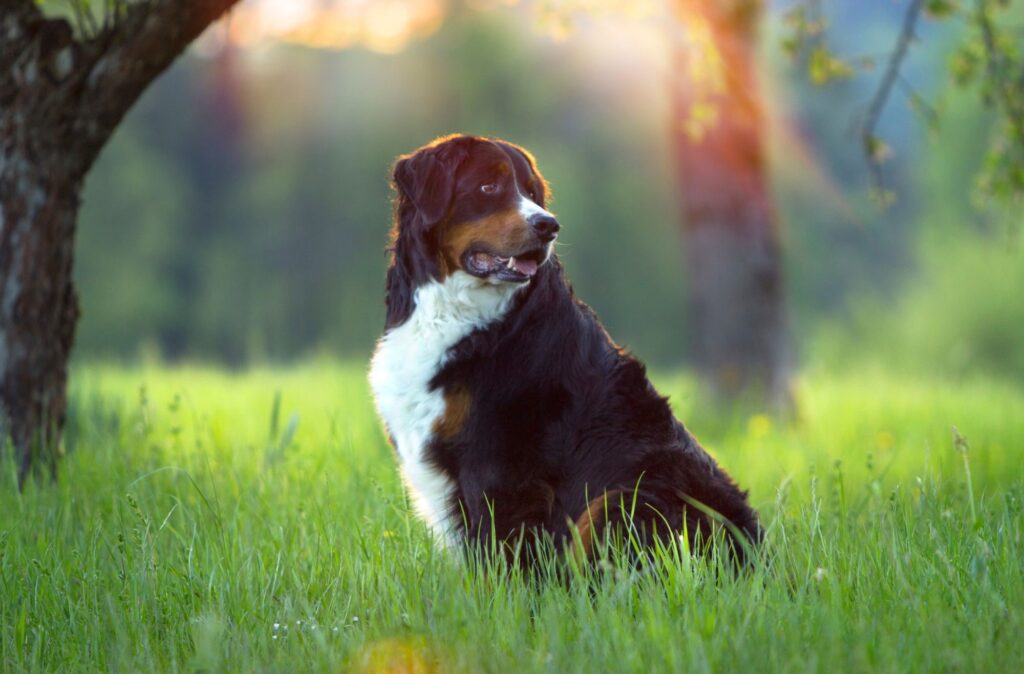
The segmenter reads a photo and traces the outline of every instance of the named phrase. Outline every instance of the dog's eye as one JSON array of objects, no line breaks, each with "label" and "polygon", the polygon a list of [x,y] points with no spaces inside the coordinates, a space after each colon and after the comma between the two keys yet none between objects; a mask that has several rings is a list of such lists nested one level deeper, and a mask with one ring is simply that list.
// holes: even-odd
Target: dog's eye
[{"label": "dog's eye", "polygon": [[480,190],[483,194],[488,195],[492,195],[497,193],[499,189],[499,185],[496,183],[488,183],[480,186]]}]

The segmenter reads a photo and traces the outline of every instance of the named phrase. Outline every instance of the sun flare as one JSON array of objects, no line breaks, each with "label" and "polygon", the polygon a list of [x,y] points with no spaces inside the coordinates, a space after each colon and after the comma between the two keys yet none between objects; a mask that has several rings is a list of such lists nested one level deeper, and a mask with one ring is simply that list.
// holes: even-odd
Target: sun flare
[{"label": "sun flare", "polygon": [[251,0],[235,8],[227,22],[226,35],[231,44],[242,46],[253,46],[270,42],[297,44],[322,49],[341,49],[360,47],[383,53],[395,53],[404,48],[413,39],[431,34],[441,25],[449,3],[444,0]]}]

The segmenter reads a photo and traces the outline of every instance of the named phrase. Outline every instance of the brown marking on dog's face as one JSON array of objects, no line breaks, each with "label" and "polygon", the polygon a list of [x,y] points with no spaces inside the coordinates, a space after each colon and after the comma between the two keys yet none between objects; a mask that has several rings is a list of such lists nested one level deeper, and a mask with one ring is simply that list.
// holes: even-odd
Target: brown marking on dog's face
[{"label": "brown marking on dog's face", "polygon": [[529,224],[516,208],[507,208],[483,216],[478,219],[449,224],[442,234],[440,247],[445,271],[449,274],[457,270],[468,271],[465,267],[468,252],[475,248],[485,249],[492,254],[507,258],[538,245]]},{"label": "brown marking on dog's face", "polygon": [[443,395],[445,403],[445,410],[443,415],[434,421],[432,429],[435,436],[443,440],[449,440],[455,437],[462,428],[469,414],[472,399],[468,390],[462,386],[445,390]]}]

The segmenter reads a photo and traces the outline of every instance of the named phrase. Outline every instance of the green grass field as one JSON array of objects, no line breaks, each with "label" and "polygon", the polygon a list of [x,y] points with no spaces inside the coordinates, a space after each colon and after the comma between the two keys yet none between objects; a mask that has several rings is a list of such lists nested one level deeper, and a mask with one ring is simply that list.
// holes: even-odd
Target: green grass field
[{"label": "green grass field", "polygon": [[[126,369],[83,365],[74,371],[66,456],[57,485],[36,483],[19,495],[9,459],[0,478],[0,662],[4,671],[312,671],[399,672],[1012,671],[1024,660],[1024,390],[996,382],[902,379],[876,371],[836,376],[809,374],[800,386],[802,416],[784,426],[765,417],[724,416],[699,407],[687,377],[654,377],[684,420],[750,494],[767,528],[766,562],[737,577],[701,560],[664,555],[642,571],[605,563],[573,582],[532,584],[514,576],[467,567],[433,550],[424,528],[411,516],[365,386],[363,367],[314,362],[301,367],[233,374],[203,369]],[[968,439],[969,451],[954,445],[953,425]]]}]

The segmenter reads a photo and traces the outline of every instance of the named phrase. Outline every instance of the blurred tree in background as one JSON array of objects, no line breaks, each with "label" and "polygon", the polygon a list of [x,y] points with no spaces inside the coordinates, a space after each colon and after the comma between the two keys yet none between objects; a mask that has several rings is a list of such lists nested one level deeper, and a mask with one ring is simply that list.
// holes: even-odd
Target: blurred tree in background
[{"label": "blurred tree in background", "polygon": [[694,362],[712,395],[730,400],[753,397],[758,404],[780,410],[791,409],[789,348],[783,299],[782,264],[775,199],[768,174],[765,103],[757,73],[757,54],[765,4],[759,0],[732,0],[710,3],[677,0],[673,7],[680,22],[687,27],[690,39],[675,49],[676,69],[674,142],[683,200],[682,230],[687,251],[686,268],[690,291],[690,324],[694,333]]}]

